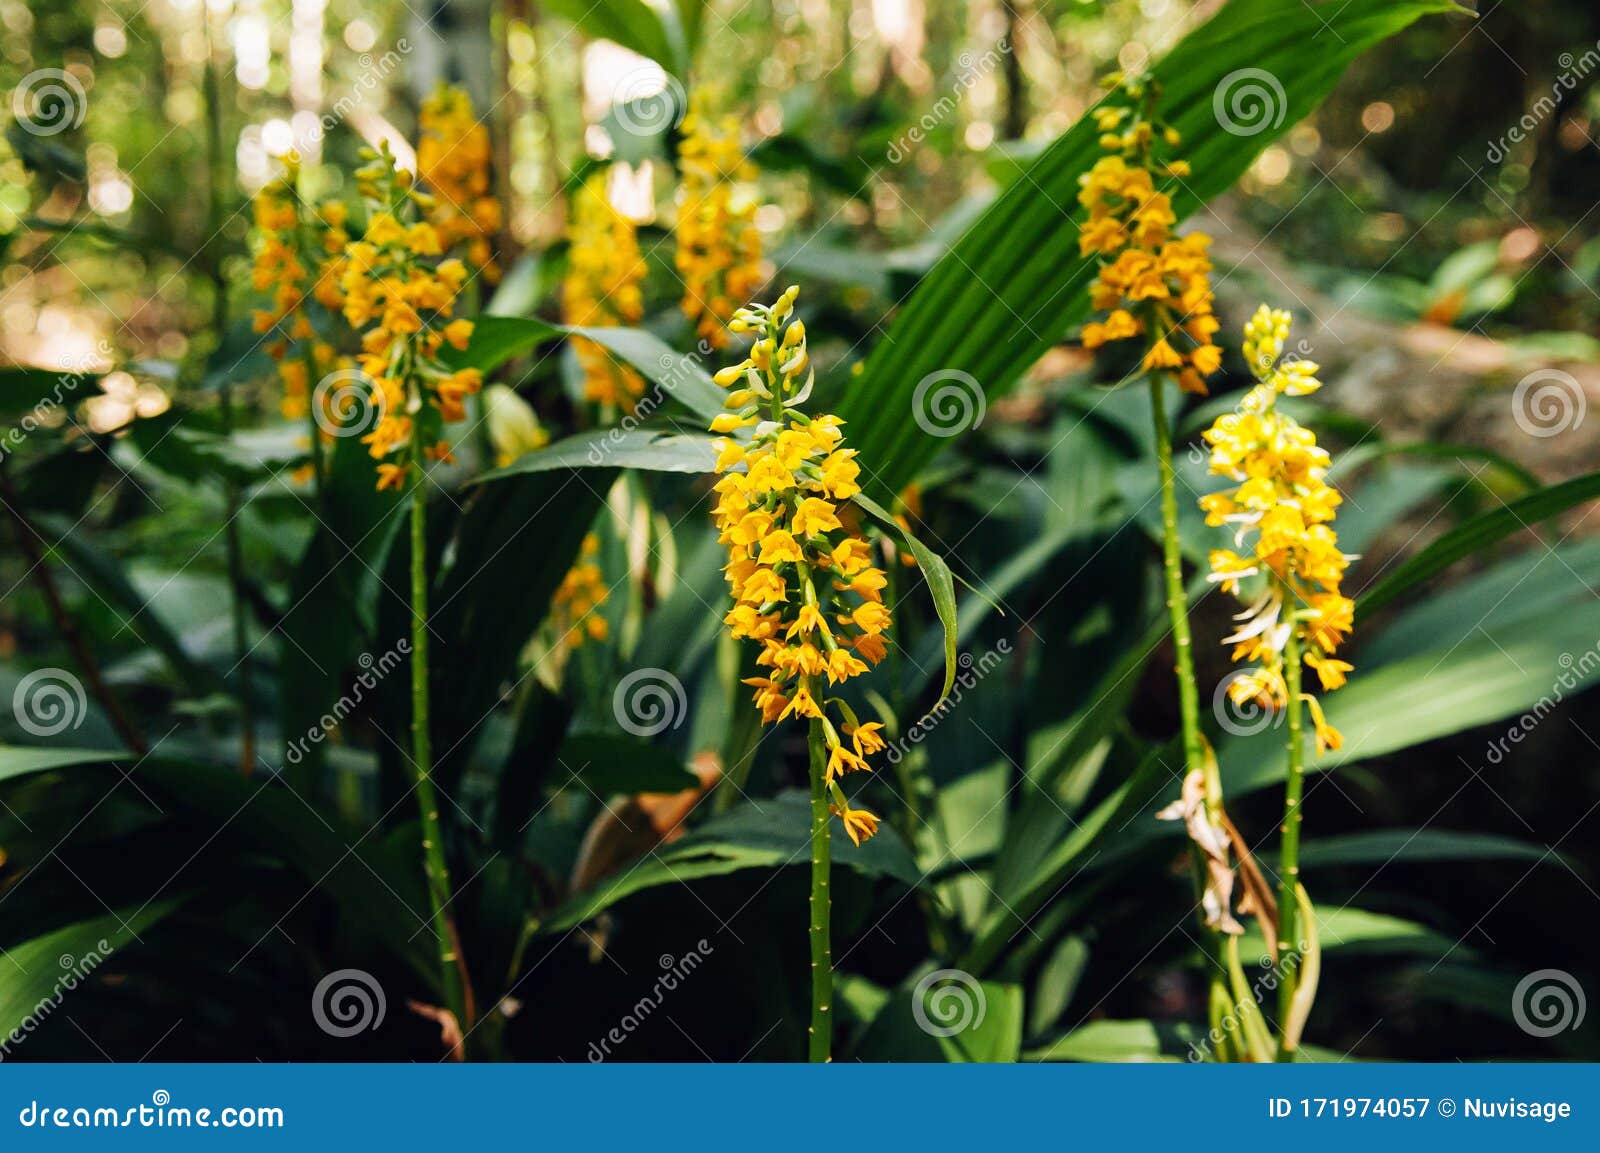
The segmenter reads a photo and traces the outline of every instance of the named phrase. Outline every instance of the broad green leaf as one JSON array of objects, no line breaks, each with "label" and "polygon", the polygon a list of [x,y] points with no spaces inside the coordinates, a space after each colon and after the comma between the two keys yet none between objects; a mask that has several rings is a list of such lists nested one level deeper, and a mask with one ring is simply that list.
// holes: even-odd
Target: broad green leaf
[{"label": "broad green leaf", "polygon": [[1550,517],[1600,497],[1600,471],[1546,488],[1489,511],[1458,526],[1398,565],[1364,593],[1357,601],[1358,614],[1372,611],[1465,557],[1479,554],[1490,545],[1514,533],[1531,527]]},{"label": "broad green leaf", "polygon": [[[1100,155],[1097,127],[1086,116],[1029,165],[919,285],[871,354],[863,377],[850,391],[839,412],[853,430],[852,444],[872,467],[871,495],[880,500],[899,492],[947,442],[913,421],[918,390],[936,373],[964,374],[974,392],[971,408],[1005,393],[1038,358],[1084,317],[1094,264],[1077,253],[1078,179]],[[1182,153],[1194,169],[1172,198],[1180,218],[1228,188],[1268,145],[1318,105],[1354,58],[1424,15],[1462,9],[1447,0],[1354,0],[1338,6],[1290,0],[1235,0],[1174,47],[1152,70],[1164,91],[1162,111],[1183,137]],[[1252,92],[1265,98],[1249,109]]]},{"label": "broad green leaf", "polygon": [[595,795],[605,798],[614,794],[669,793],[698,788],[700,781],[668,747],[635,739],[604,734],[568,735],[561,747],[557,763],[564,772],[577,779]]},{"label": "broad green leaf", "polygon": [[1024,1061],[1051,1061],[1110,1063],[1138,1063],[1183,1061],[1200,1036],[1199,1031],[1186,1024],[1143,1020],[1097,1020],[1085,1024],[1053,1041],[1030,1050],[1023,1055]]},{"label": "broad green leaf", "polygon": [[475,483],[484,484],[520,474],[570,468],[627,468],[636,470],[703,474],[713,472],[717,455],[716,438],[707,434],[667,432],[655,429],[614,427],[597,429],[561,440],[525,455],[510,464],[483,475]]},{"label": "broad green leaf", "polygon": [[1393,862],[1442,862],[1474,860],[1526,860],[1570,867],[1570,863],[1562,856],[1536,844],[1501,835],[1424,827],[1416,829],[1381,829],[1313,839],[1301,845],[1299,858],[1302,869],[1373,864],[1383,867]]},{"label": "broad green leaf", "polygon": [[863,494],[853,497],[854,502],[889,531],[897,535],[911,551],[928,586],[944,636],[945,675],[939,696],[941,701],[949,694],[954,682],[958,665],[957,652],[958,628],[953,576],[943,558],[924,545],[883,507]]},{"label": "broad green leaf", "polygon": [[30,421],[36,414],[66,406],[74,406],[82,400],[97,393],[99,374],[84,373],[36,368],[0,368],[0,421],[7,422],[0,432],[0,447],[8,454],[14,447],[13,438],[25,437],[34,430]]},{"label": "broad green leaf", "polygon": [[[463,367],[477,367],[486,374],[514,357],[526,354],[546,343],[569,336],[584,337],[600,345],[638,371],[665,394],[708,422],[724,408],[724,395],[696,355],[678,353],[652,333],[640,329],[616,327],[579,327],[558,325],[531,318],[488,316],[477,319],[467,350],[450,355],[450,363]],[[648,394],[640,406],[653,399]]]},{"label": "broad green leaf", "polygon": [[[1419,954],[1436,958],[1450,953],[1469,957],[1474,951],[1450,937],[1418,923],[1394,916],[1348,907],[1317,908],[1317,930],[1322,954]],[[1241,960],[1247,967],[1264,968],[1270,953],[1253,918],[1239,945]]]},{"label": "broad green leaf", "polygon": [[[582,923],[630,895],[649,888],[747,869],[810,865],[809,797],[796,790],[745,804],[711,820],[690,835],[662,847],[620,873],[602,880],[594,890],[575,896],[538,925],[542,933],[560,933]],[[889,828],[884,829],[857,848],[835,835],[832,860],[835,869],[850,868],[867,876],[891,878],[914,888],[922,878],[903,842]]]},{"label": "broad green leaf", "polygon": [[7,975],[0,983],[0,1038],[9,1038],[13,1032],[31,1028],[28,1022],[41,1020],[71,998],[73,989],[96,979],[95,971],[120,949],[182,904],[181,898],[152,902],[140,908],[124,908],[102,917],[73,924],[6,947]]},{"label": "broad green leaf", "polygon": [[543,0],[541,7],[547,13],[567,20],[588,35],[610,40],[659,63],[669,71],[684,75],[687,67],[681,44],[676,44],[660,11],[643,0]]},{"label": "broad green leaf", "polygon": [[1013,1063],[1020,1057],[1024,1014],[1024,993],[1019,985],[979,980],[962,971],[946,969],[926,973],[894,990],[849,1054],[855,1060],[912,1061],[966,1063]]}]

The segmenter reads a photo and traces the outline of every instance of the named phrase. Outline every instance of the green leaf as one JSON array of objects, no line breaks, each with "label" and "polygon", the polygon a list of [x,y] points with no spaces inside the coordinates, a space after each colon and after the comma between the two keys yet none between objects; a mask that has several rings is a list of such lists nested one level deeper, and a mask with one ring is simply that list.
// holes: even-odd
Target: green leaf
[{"label": "green leaf", "polygon": [[[1086,314],[1094,262],[1078,256],[1076,227],[1078,179],[1100,156],[1097,127],[1085,117],[1041,154],[997,199],[912,294],[866,362],[865,375],[850,391],[839,412],[853,430],[852,443],[872,466],[871,495],[884,500],[908,484],[948,441],[924,431],[912,419],[917,391],[933,373],[965,373],[986,400],[1003,394]],[[1425,15],[1461,9],[1446,0],[1354,0],[1339,6],[1290,0],[1233,0],[1208,22],[1189,34],[1153,70],[1164,91],[1162,111],[1184,137],[1183,154],[1194,170],[1173,195],[1174,209],[1181,218],[1231,185],[1266,147],[1316,107],[1355,57]],[[1228,95],[1242,96],[1264,72],[1274,81],[1265,110],[1271,117],[1256,134],[1234,135],[1219,122],[1216,107],[1226,108]]]},{"label": "green leaf", "polygon": [[528,353],[548,342],[569,336],[581,336],[601,345],[660,388],[662,392],[708,422],[724,409],[724,393],[711,379],[697,355],[678,353],[653,333],[637,328],[562,326],[531,318],[488,316],[477,319],[469,345],[464,351],[450,353],[449,362],[456,367],[476,367],[486,374],[512,358]]},{"label": "green leaf", "polygon": [[[621,873],[602,880],[596,888],[567,901],[538,926],[542,933],[561,933],[588,920],[627,897],[642,890],[745,869],[809,865],[810,839],[809,797],[796,789],[776,796],[749,802],[709,821],[698,830],[669,845],[665,845]],[[833,866],[853,869],[867,876],[891,878],[914,888],[922,878],[906,846],[887,826],[861,846],[835,845]]]},{"label": "green leaf", "polygon": [[0,1038],[8,1038],[30,1020],[39,1021],[70,997],[74,989],[95,979],[95,971],[119,949],[176,909],[183,902],[176,898],[147,904],[140,908],[123,908],[103,917],[73,924],[6,947],[7,977],[0,985]]},{"label": "green leaf", "polygon": [[608,734],[581,734],[568,736],[558,753],[558,765],[596,795],[603,798],[616,794],[634,795],[645,792],[670,793],[699,788],[699,779],[683,765],[679,757],[666,746]]},{"label": "green leaf", "polygon": [[[1440,958],[1453,952],[1467,957],[1474,952],[1451,937],[1409,920],[1349,907],[1317,910],[1317,929],[1321,951],[1324,955],[1335,952],[1350,954],[1417,954]],[[1245,966],[1264,967],[1270,953],[1253,918],[1245,935],[1239,939],[1240,958]]]},{"label": "green leaf", "polygon": [[658,62],[669,71],[683,75],[687,69],[681,46],[674,44],[672,35],[658,10],[641,0],[542,0],[541,7],[546,13],[563,18],[591,36],[610,40]]},{"label": "green leaf", "polygon": [[941,1061],[956,1063],[1013,1063],[1020,1057],[1024,1009],[1023,991],[1019,985],[979,980],[959,970],[935,970],[896,989],[877,1014],[849,1055],[856,1060]]},{"label": "green leaf", "polygon": [[901,526],[891,513],[864,494],[858,494],[852,500],[886,529],[899,537],[911,551],[928,586],[944,636],[945,674],[939,697],[940,702],[949,694],[954,682],[958,665],[957,650],[958,628],[953,576],[944,559],[924,545],[907,529]]},{"label": "green leaf", "polygon": [[1571,867],[1564,857],[1536,844],[1495,834],[1429,828],[1391,829],[1373,830],[1315,839],[1300,847],[1301,868],[1313,868],[1376,864],[1381,868],[1393,862],[1441,862],[1471,860],[1525,860]]},{"label": "green leaf", "polygon": [[572,468],[628,468],[637,470],[704,474],[713,472],[716,459],[715,438],[707,434],[665,432],[653,429],[612,427],[594,430],[561,440],[525,455],[510,464],[480,476],[475,483],[484,484],[522,474]]},{"label": "green leaf", "polygon": [[1478,516],[1456,527],[1395,567],[1357,600],[1357,614],[1371,612],[1465,557],[1476,555],[1493,543],[1569,509],[1600,497],[1600,471],[1540,490]]},{"label": "green leaf", "polygon": [[1050,1043],[1031,1050],[1023,1055],[1023,1060],[1110,1063],[1170,1062],[1184,1060],[1189,1049],[1199,1038],[1198,1031],[1182,1023],[1155,1022],[1147,1020],[1098,1020],[1084,1024]]},{"label": "green leaf", "polygon": [[15,446],[13,439],[27,435],[30,430],[21,421],[30,414],[64,405],[72,405],[95,393],[99,375],[38,368],[0,368],[0,420],[17,423],[0,432],[0,450],[8,454]]}]

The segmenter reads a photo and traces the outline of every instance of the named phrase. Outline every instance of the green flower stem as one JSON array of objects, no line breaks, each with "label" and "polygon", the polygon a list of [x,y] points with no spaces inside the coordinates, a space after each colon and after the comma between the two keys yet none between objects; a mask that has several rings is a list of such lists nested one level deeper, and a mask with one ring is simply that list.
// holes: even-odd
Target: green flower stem
[{"label": "green flower stem", "polygon": [[[440,974],[446,1009],[453,1013],[462,1030],[470,1030],[461,962],[457,952],[455,935],[446,908],[452,896],[433,779],[430,723],[428,638],[427,634],[428,590],[424,462],[420,437],[420,421],[413,421],[412,464],[415,474],[410,493],[411,567],[411,639],[413,764],[417,782],[416,789],[422,820],[424,859],[433,922],[439,953]],[[452,1054],[457,1060],[463,1055],[458,1051]]]},{"label": "green flower stem", "polygon": [[[1220,825],[1222,807],[1220,781],[1203,748],[1199,722],[1198,688],[1194,669],[1187,596],[1183,580],[1171,436],[1161,374],[1151,373],[1149,380],[1155,441],[1159,470],[1165,593],[1176,654],[1175,671],[1178,682],[1182,740],[1187,773],[1199,770],[1205,774],[1205,801],[1209,820]],[[1228,988],[1227,965],[1219,933],[1204,923],[1203,912],[1201,930],[1210,967],[1208,1004],[1213,1018],[1233,1005],[1233,994]],[[1192,870],[1197,900],[1203,897],[1206,883],[1206,864],[1197,852],[1193,853]]]},{"label": "green flower stem", "polygon": [[808,735],[812,825],[812,880],[809,906],[810,920],[811,1010],[808,1053],[811,1062],[830,1061],[832,1030],[832,982],[830,860],[830,819],[826,779],[827,751],[822,718],[811,718],[808,723]]},{"label": "green flower stem", "polygon": [[[1304,767],[1301,645],[1297,627],[1292,619],[1284,652],[1288,723],[1287,772],[1284,813],[1281,830],[1280,883],[1278,910],[1278,961],[1284,968],[1291,949],[1298,949],[1297,915],[1299,910],[1299,876],[1298,855],[1302,810]],[[1298,983],[1298,965],[1293,973],[1280,979],[1279,1024],[1282,1030],[1289,1019]],[[1279,1060],[1292,1060],[1296,1046],[1284,1035],[1279,1048]],[[1286,592],[1286,600],[1292,602],[1294,593]]]}]

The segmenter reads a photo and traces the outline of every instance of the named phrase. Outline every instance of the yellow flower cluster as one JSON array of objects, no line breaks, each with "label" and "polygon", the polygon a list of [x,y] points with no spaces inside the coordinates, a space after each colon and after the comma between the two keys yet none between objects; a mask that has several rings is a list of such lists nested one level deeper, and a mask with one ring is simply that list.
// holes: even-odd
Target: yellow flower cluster
[{"label": "yellow flower cluster", "polygon": [[[253,219],[258,238],[253,258],[252,285],[256,291],[272,293],[271,308],[255,310],[252,328],[261,335],[278,329],[281,336],[266,345],[266,352],[278,363],[283,390],[282,411],[290,419],[306,416],[314,373],[319,377],[340,363],[333,347],[319,340],[306,310],[308,295],[334,311],[339,307],[334,264],[349,240],[345,227],[347,211],[343,202],[330,201],[311,212],[301,204],[298,192],[300,160],[292,151],[281,158],[285,171],[262,187],[252,201]],[[309,342],[300,358],[288,357],[293,342]],[[307,268],[316,265],[315,281]]]},{"label": "yellow flower cluster", "polygon": [[716,349],[724,348],[728,341],[726,326],[738,302],[753,297],[763,281],[760,237],[755,221],[757,202],[748,186],[758,178],[755,168],[746,158],[739,137],[739,125],[736,117],[713,115],[700,96],[698,92],[681,128],[684,134],[679,153],[682,181],[678,208],[676,266],[683,283],[682,311],[696,326],[697,339]]},{"label": "yellow flower cluster", "polygon": [[[1224,549],[1210,553],[1210,580],[1237,595],[1244,580],[1264,575],[1266,587],[1237,618],[1241,627],[1224,642],[1234,644],[1233,660],[1257,665],[1231,681],[1228,692],[1237,705],[1251,700],[1265,708],[1278,709],[1289,703],[1283,655],[1293,629],[1304,663],[1316,673],[1323,691],[1340,688],[1352,666],[1334,655],[1353,625],[1353,602],[1339,591],[1350,557],[1340,551],[1332,522],[1342,498],[1324,479],[1330,460],[1312,433],[1275,407],[1279,395],[1304,396],[1320,387],[1314,362],[1282,359],[1291,321],[1289,313],[1262,306],[1246,326],[1243,353],[1258,382],[1246,395],[1238,410],[1221,416],[1203,436],[1211,447],[1210,470],[1238,482],[1237,487],[1200,498],[1209,525],[1234,527],[1236,549],[1252,544],[1247,553]],[[1343,738],[1326,721],[1316,697],[1302,693],[1312,712],[1319,751],[1340,746]]]},{"label": "yellow flower cluster", "polygon": [[420,176],[435,196],[427,214],[447,251],[464,242],[466,259],[492,285],[501,275],[492,255],[491,238],[502,224],[501,203],[491,194],[490,175],[493,169],[492,145],[487,127],[475,117],[469,95],[459,88],[442,84],[420,109],[417,161]]},{"label": "yellow flower cluster", "polygon": [[358,184],[373,210],[362,239],[347,245],[340,285],[344,295],[343,316],[361,335],[360,367],[371,383],[371,401],[378,421],[363,438],[378,465],[378,488],[403,487],[414,465],[417,447],[430,459],[451,460],[451,445],[442,435],[444,424],[465,419],[464,399],[482,386],[478,369],[449,370],[438,358],[443,344],[464,350],[474,329],[471,321],[451,317],[469,272],[460,259],[444,259],[441,239],[435,225],[418,217],[423,209],[407,174],[396,170],[392,155],[385,146],[357,175]]},{"label": "yellow flower cluster", "polygon": [[592,532],[583,541],[580,558],[568,572],[553,596],[550,611],[550,626],[556,641],[570,649],[579,648],[587,640],[603,641],[608,636],[608,620],[596,611],[608,600],[609,590],[596,559],[601,543]]},{"label": "yellow flower cluster", "polygon": [[[576,192],[569,234],[568,268],[562,286],[562,319],[569,325],[599,327],[635,325],[643,315],[643,298],[640,285],[645,273],[634,222],[617,210],[607,195],[605,173],[594,173]],[[614,359],[603,347],[580,338],[573,343],[583,374],[584,398],[631,414],[644,390],[643,379],[630,367]]]},{"label": "yellow flower cluster", "polygon": [[[884,748],[880,723],[859,723],[847,703],[825,695],[824,688],[862,674],[884,657],[890,612],[881,599],[886,575],[873,565],[871,548],[857,528],[853,509],[843,504],[860,491],[855,451],[844,447],[840,420],[833,415],[808,416],[801,408],[814,383],[803,322],[789,321],[799,289],[792,286],[770,307],[753,303],[736,311],[728,327],[735,334],[754,334],[755,341],[744,361],[718,371],[713,380],[728,390],[727,408],[709,427],[719,434],[714,518],[729,557],[725,571],[735,604],[724,619],[734,636],[759,642],[763,675],[747,679],[765,724],[795,716],[819,720],[827,746],[826,784],[847,833],[855,844],[876,832],[878,817],[849,805],[837,779],[846,771],[871,769],[866,757]],[[829,706],[839,718],[838,726],[828,715]]]},{"label": "yellow flower cluster", "polygon": [[1172,148],[1181,142],[1175,130],[1156,121],[1149,111],[1157,96],[1152,82],[1121,80],[1119,86],[1133,104],[1106,103],[1094,112],[1105,154],[1081,180],[1079,202],[1089,213],[1079,232],[1080,253],[1102,258],[1096,281],[1091,287],[1092,307],[1108,315],[1083,327],[1083,347],[1092,350],[1110,342],[1143,336],[1148,348],[1141,364],[1144,371],[1174,374],[1184,392],[1206,394],[1205,378],[1221,366],[1221,351],[1211,339],[1220,326],[1214,316],[1208,252],[1211,239],[1200,232],[1177,238],[1171,233],[1177,221],[1168,192],[1156,188],[1157,175],[1177,180],[1190,172],[1185,161],[1158,162],[1155,153],[1157,139]]}]

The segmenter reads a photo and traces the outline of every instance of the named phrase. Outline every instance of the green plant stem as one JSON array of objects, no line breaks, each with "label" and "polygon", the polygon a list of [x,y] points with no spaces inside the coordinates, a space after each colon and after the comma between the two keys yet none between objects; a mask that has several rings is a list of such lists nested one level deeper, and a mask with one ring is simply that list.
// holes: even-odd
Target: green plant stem
[{"label": "green plant stem", "polygon": [[[1181,728],[1186,772],[1201,771],[1205,776],[1205,801],[1208,819],[1219,826],[1222,813],[1220,781],[1204,750],[1200,731],[1197,680],[1194,672],[1192,634],[1189,626],[1187,593],[1183,582],[1181,546],[1177,518],[1176,481],[1162,376],[1153,372],[1149,378],[1154,433],[1159,472],[1165,595],[1175,650],[1175,671],[1178,683]],[[1219,933],[1205,922],[1202,910],[1200,928],[1209,965],[1209,1004],[1231,1003],[1234,995],[1228,990],[1227,967]],[[1203,899],[1206,883],[1206,867],[1197,850],[1193,854],[1192,872],[1197,901]]]},{"label": "green plant stem", "polygon": [[[1288,722],[1287,773],[1284,814],[1281,828],[1280,883],[1278,910],[1278,960],[1283,968],[1291,950],[1300,948],[1297,929],[1299,871],[1298,855],[1303,793],[1302,672],[1301,647],[1298,632],[1292,619],[1284,654]],[[1293,974],[1285,974],[1280,982],[1279,1021],[1281,1030],[1288,1022],[1298,983],[1298,965]],[[1284,1034],[1279,1047],[1279,1060],[1292,1060],[1296,1045]],[[1293,592],[1287,591],[1284,598],[1292,604]]]},{"label": "green plant stem", "polygon": [[410,493],[411,571],[411,637],[413,765],[422,824],[424,859],[433,922],[439,953],[440,973],[446,1008],[452,1012],[463,1031],[470,1030],[461,961],[457,951],[455,934],[446,910],[452,896],[433,779],[429,705],[430,693],[427,624],[428,600],[425,481],[422,472],[423,455],[418,421],[413,421],[412,466],[416,471]]},{"label": "green plant stem", "polygon": [[811,1013],[809,1031],[809,1060],[814,1062],[830,1061],[832,1029],[832,963],[831,950],[830,819],[826,779],[827,752],[822,719],[813,717],[809,722],[808,735],[812,825],[812,878],[809,908],[810,917]]}]

